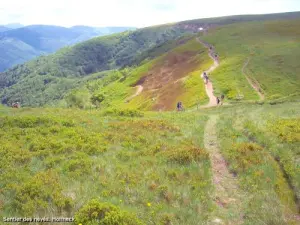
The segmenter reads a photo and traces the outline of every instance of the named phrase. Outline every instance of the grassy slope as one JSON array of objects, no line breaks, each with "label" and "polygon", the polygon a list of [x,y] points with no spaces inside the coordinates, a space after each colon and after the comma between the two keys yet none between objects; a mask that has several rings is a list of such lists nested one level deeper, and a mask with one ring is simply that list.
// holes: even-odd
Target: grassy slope
[{"label": "grassy slope", "polygon": [[272,99],[294,94],[299,91],[300,81],[299,73],[296,72],[300,70],[298,61],[300,49],[299,48],[299,41],[300,35],[298,28],[300,24],[300,20],[284,20],[276,21],[256,22],[230,25],[214,29],[206,36],[202,38],[214,45],[219,53],[222,61],[221,65],[213,74],[213,81],[215,85],[217,93],[224,92],[229,99],[235,99],[238,94],[244,95],[245,100],[253,99],[257,100],[258,96],[248,83],[241,71],[244,64],[250,56],[251,60],[245,71],[250,78],[255,78],[263,89],[266,99]]},{"label": "grassy slope", "polygon": [[[176,102],[180,100],[184,102],[185,107],[192,107],[199,103],[204,104],[207,102],[207,98],[204,85],[200,77],[201,72],[209,67],[212,62],[207,54],[207,50],[196,41],[194,37],[186,39],[184,38],[160,46],[152,50],[149,59],[144,61],[141,65],[135,68],[129,68],[111,73],[106,79],[116,76],[115,81],[107,83],[107,79],[89,82],[87,86],[92,96],[102,92],[105,96],[105,100],[101,104],[102,108],[110,107],[125,108],[136,108],[146,110],[151,110],[154,106],[159,104],[168,106],[167,110],[174,109]],[[153,74],[149,77],[155,80],[150,83],[141,83],[145,89],[141,94],[133,99],[129,103],[125,103],[126,99],[136,92],[135,84],[149,74]],[[167,74],[160,74],[161,69],[173,71],[168,73],[170,81],[166,84],[155,90],[146,85],[159,85]],[[166,67],[175,59],[184,55],[188,55],[187,62],[193,62],[191,67],[182,68],[187,65],[182,63],[180,60],[176,63]],[[152,55],[160,56],[153,59]],[[175,83],[175,81],[180,78],[179,82]]]},{"label": "grassy slope", "polygon": [[206,221],[213,207],[209,193],[211,189],[209,162],[202,143],[203,127],[207,117],[199,114],[180,115],[176,114],[147,114],[145,118],[129,118],[113,116],[104,116],[95,111],[66,110],[58,109],[39,109],[5,110],[1,109],[0,125],[1,129],[1,145],[0,150],[2,157],[1,170],[4,172],[0,179],[0,198],[1,216],[26,216],[73,215],[81,207],[93,198],[98,198],[103,202],[110,202],[128,211],[132,211],[147,224],[156,224],[162,221],[171,220],[173,224],[193,224]]},{"label": "grassy slope", "polygon": [[[300,202],[299,193],[300,168],[299,164],[300,156],[298,147],[300,143],[300,129],[299,125],[300,113],[300,108],[299,101],[295,102],[290,102],[274,105],[254,105],[245,104],[205,110],[205,114],[210,115],[221,115],[217,125],[218,130],[217,134],[222,153],[226,160],[231,171],[237,178],[242,195],[242,206],[241,211],[243,215],[244,224],[291,224],[295,225],[299,223]],[[227,214],[215,214],[220,218],[225,220],[231,216]]]},{"label": "grassy slope", "polygon": [[246,106],[244,105],[213,110],[210,113],[222,114],[218,124],[218,135],[222,152],[232,172],[237,175],[241,188],[245,193],[244,204],[245,224],[297,224],[295,217],[299,212],[299,199],[299,188],[300,172],[299,161],[300,157],[298,148],[300,141],[299,136],[300,132],[299,125],[300,112],[299,103],[286,103],[277,105],[250,105]]},{"label": "grassy slope", "polygon": [[[209,115],[214,114],[221,115],[217,127],[221,150],[232,172],[236,174],[241,189],[244,194],[242,201],[245,224],[296,224],[297,206],[293,198],[299,195],[299,121],[299,103],[285,103],[276,105],[244,105],[210,109],[201,112],[183,113],[146,113],[144,117],[130,118],[104,114],[98,111],[86,111],[62,109],[28,109],[14,110],[6,108],[0,108],[1,144],[0,151],[4,158],[0,167],[4,172],[0,180],[1,193],[0,198],[2,216],[32,215],[39,216],[50,215],[72,215],[94,197],[103,202],[110,202],[126,210],[134,213],[147,224],[169,224],[192,224],[206,223],[217,217],[226,220],[232,216],[219,214],[219,210],[212,197],[211,171],[207,153],[203,146],[203,129]],[[57,184],[51,186],[47,182]]]},{"label": "grassy slope", "polygon": [[[158,64],[158,68],[167,61],[169,56],[175,54],[179,54],[191,53],[195,54],[189,60],[196,60],[197,66],[191,70],[188,67],[183,73],[183,79],[178,82],[178,86],[172,82],[156,91],[150,93],[146,92],[142,93],[141,96],[137,97],[128,104],[133,107],[137,107],[143,109],[152,109],[153,105],[158,104],[162,104],[171,103],[172,107],[167,109],[169,110],[175,108],[177,101],[183,101],[186,107],[191,107],[199,103],[206,103],[207,99],[205,92],[205,88],[203,83],[200,77],[201,72],[208,68],[212,62],[211,61],[208,56],[205,48],[198,43],[194,38],[185,44],[174,49],[168,53],[155,60]],[[169,97],[166,100],[160,99],[167,96]],[[176,94],[171,92],[176,88]],[[141,79],[144,74],[140,74],[139,76]],[[153,103],[152,98],[157,98]],[[145,101],[150,103],[145,106]],[[154,63],[152,67],[157,67]]]},{"label": "grassy slope", "polygon": [[244,22],[259,21],[277,20],[280,19],[287,19],[291,20],[292,19],[296,19],[300,17],[300,12],[288,12],[286,13],[265,14],[257,15],[241,15],[227,16],[223,17],[209,18],[194,20],[184,21],[177,24],[182,25],[195,25],[205,27],[208,25],[216,26],[221,26],[231,24]]},{"label": "grassy slope", "polygon": [[[123,67],[131,65],[139,65],[146,55],[145,52],[156,45],[160,45],[166,41],[175,39],[183,34],[198,31],[199,26],[205,26],[213,27],[221,25],[234,24],[238,27],[241,22],[252,21],[260,21],[273,20],[282,18],[289,19],[300,17],[300,12],[292,13],[264,15],[239,16],[204,19],[183,22],[172,24],[141,29],[133,32],[128,32],[90,40],[77,45],[71,48],[66,48],[50,56],[42,57],[25,64],[17,66],[4,73],[0,73],[0,94],[2,103],[9,104],[14,101],[21,101],[23,105],[38,106],[63,98],[65,92],[76,87],[77,78],[81,79],[82,77],[96,72]],[[251,92],[249,85],[235,75],[233,84],[228,87],[223,87],[222,90],[228,93],[229,97],[234,98],[238,89],[246,94],[246,99],[255,99],[255,93]],[[238,63],[235,74],[242,63],[239,55],[232,56],[228,62],[227,60],[228,65],[234,63]],[[224,34],[224,29],[219,34],[211,39],[225,38],[221,42],[229,41]],[[52,93],[56,93],[52,98],[52,94],[42,97],[42,94],[45,90]],[[269,96],[275,98],[277,93],[270,91]],[[224,55],[226,51],[220,45],[220,51]],[[59,79],[61,86],[55,85]],[[50,79],[56,82],[44,82]],[[245,56],[244,52],[238,52]],[[225,72],[228,70],[224,65]],[[236,48],[231,44],[231,48]],[[72,79],[62,79],[66,77]],[[289,87],[294,85],[287,84]],[[35,80],[39,81],[36,84]],[[5,87],[5,92],[2,91]]]},{"label": "grassy slope", "polygon": [[[296,28],[299,24],[299,20],[284,20],[280,21],[269,21],[262,23],[255,22],[230,25],[214,29],[206,36],[201,37],[201,38],[214,45],[221,57],[221,66],[213,72],[211,78],[214,84],[215,91],[216,95],[225,94],[228,99],[234,100],[243,95],[243,100],[258,100],[259,96],[249,83],[242,72],[242,69],[246,61],[250,58],[250,62],[245,69],[246,75],[259,83],[267,100],[271,100],[280,98],[299,93],[298,88],[300,81],[299,74],[296,72],[300,69],[297,61],[299,52],[299,34]],[[205,49],[192,39],[188,43],[182,44],[176,49],[174,43],[181,41],[170,41],[162,45],[157,46],[146,53],[150,61],[144,60],[135,68],[131,68],[125,81],[120,82],[116,81],[104,87],[99,86],[97,92],[104,92],[107,96],[106,100],[101,104],[105,107],[109,106],[137,108],[147,110],[153,109],[158,110],[160,106],[170,105],[168,109],[172,109],[178,100],[184,101],[185,107],[192,107],[199,103],[205,103],[207,99],[204,89],[204,86],[199,77],[201,71],[208,68],[211,62],[203,51]],[[139,79],[151,72],[159,84],[161,77],[155,76],[159,72],[158,68],[165,69],[163,64],[167,62],[172,54],[181,54],[185,52],[189,52],[197,51],[201,52],[197,57],[199,61],[199,67],[186,72],[186,79],[182,79],[179,83],[175,84],[170,81],[168,85],[162,87],[155,91],[143,91],[141,95],[134,98],[128,104],[124,104],[125,99],[135,93],[136,88],[131,88]],[[162,54],[167,50],[168,54]],[[175,65],[171,66],[177,70]],[[159,55],[162,56],[154,58]]]}]

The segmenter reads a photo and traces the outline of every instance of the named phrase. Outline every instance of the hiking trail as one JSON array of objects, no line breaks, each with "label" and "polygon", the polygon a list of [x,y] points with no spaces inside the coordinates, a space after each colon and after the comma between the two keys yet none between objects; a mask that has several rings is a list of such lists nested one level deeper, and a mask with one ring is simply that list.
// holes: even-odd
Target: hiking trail
[{"label": "hiking trail", "polygon": [[142,85],[137,85],[136,87],[137,89],[135,93],[124,101],[127,102],[127,103],[135,97],[139,95],[140,95],[143,90],[144,89]]},{"label": "hiking trail", "polygon": [[[207,85],[206,83],[205,86],[205,87],[207,95],[209,98],[209,102],[207,105],[200,107],[203,108],[207,108],[215,106],[217,106],[216,97],[214,94],[213,85],[209,78]],[[214,61],[214,64],[206,71],[208,74],[215,70],[219,65],[219,63],[218,59],[215,58],[214,55],[215,54],[213,46],[212,46],[207,43],[206,43],[198,38],[197,37],[197,41],[203,45],[210,50],[208,54],[210,58]]]},{"label": "hiking trail", "polygon": [[[228,224],[237,225],[243,223],[243,218],[241,202],[241,194],[237,182],[236,178],[230,173],[226,162],[223,157],[220,151],[217,136],[217,132],[216,128],[218,117],[217,115],[212,115],[207,122],[205,127],[204,136],[204,143],[205,149],[209,152],[213,177],[213,182],[215,189],[213,196],[214,200],[218,206],[217,212],[213,219],[212,224],[217,224],[213,221],[218,221],[217,225],[218,224]],[[230,215],[230,218],[221,218],[225,215]]]},{"label": "hiking trail", "polygon": [[259,96],[261,101],[262,101],[266,98],[265,97],[259,84],[257,80],[253,79],[255,80],[253,81],[246,75],[245,70],[249,63],[251,59],[249,58],[248,58],[245,63],[242,69],[242,73],[246,78],[248,82],[257,93]]}]

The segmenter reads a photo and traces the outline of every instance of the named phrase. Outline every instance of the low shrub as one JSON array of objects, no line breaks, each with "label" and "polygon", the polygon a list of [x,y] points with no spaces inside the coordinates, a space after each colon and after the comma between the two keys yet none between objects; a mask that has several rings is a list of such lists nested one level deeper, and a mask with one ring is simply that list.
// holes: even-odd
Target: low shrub
[{"label": "low shrub", "polygon": [[282,142],[287,142],[291,143],[296,142],[300,142],[300,119],[278,119],[280,120],[273,121],[269,121],[268,124],[268,128],[272,131],[280,138]]},{"label": "low shrub", "polygon": [[120,209],[114,205],[109,203],[104,203],[97,201],[99,200],[94,199],[85,205],[75,214],[75,218],[76,224],[93,225],[141,225],[145,224],[141,222],[134,214],[124,211]]},{"label": "low shrub", "polygon": [[265,161],[269,155],[264,152],[262,147],[260,145],[253,143],[240,143],[233,145],[233,157],[235,158],[235,162],[238,162],[237,168],[235,169],[239,170],[246,171],[252,167],[254,165],[259,165],[265,162]]},{"label": "low shrub", "polygon": [[84,176],[91,173],[92,166],[92,162],[91,160],[86,154],[82,153],[78,153],[70,159],[65,162],[63,169],[64,167],[64,171],[73,176]]},{"label": "low shrub", "polygon": [[178,148],[178,147],[171,150],[167,150],[167,151],[163,153],[167,158],[169,161],[178,163],[182,164],[186,164],[190,163],[194,161],[198,161],[206,159],[208,159],[209,156],[207,152],[204,150],[200,148],[193,146],[184,146],[186,147]]},{"label": "low shrub", "polygon": [[58,174],[51,170],[45,172],[41,172],[37,174],[31,179],[20,186],[15,186],[15,198],[14,202],[15,208],[19,211],[24,215],[29,216],[34,215],[38,211],[43,209],[47,209],[51,205],[57,207],[59,211],[64,210],[68,210],[72,207],[73,203],[72,199],[62,195],[62,187],[60,186]]},{"label": "low shrub", "polygon": [[127,117],[143,117],[144,115],[145,114],[137,110],[133,109],[109,109],[105,111],[104,114],[105,115],[107,115],[122,116]]}]

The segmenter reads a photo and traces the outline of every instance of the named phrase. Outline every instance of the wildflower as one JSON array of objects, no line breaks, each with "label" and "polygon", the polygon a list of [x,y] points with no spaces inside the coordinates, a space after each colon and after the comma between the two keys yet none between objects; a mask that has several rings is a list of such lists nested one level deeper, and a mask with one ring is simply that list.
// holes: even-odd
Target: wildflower
[{"label": "wildflower", "polygon": [[148,202],[147,205],[149,207],[151,207],[151,203]]}]

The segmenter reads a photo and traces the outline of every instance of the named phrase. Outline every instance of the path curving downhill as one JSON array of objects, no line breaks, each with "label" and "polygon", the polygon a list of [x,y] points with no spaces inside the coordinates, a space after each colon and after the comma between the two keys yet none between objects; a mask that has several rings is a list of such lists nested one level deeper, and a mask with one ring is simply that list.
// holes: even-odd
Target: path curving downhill
[{"label": "path curving downhill", "polygon": [[125,102],[127,102],[127,103],[137,96],[140,95],[143,90],[144,89],[142,85],[137,85],[136,87],[137,89],[135,93],[133,95],[128,98],[127,98]]},{"label": "path curving downhill", "polygon": [[248,58],[245,63],[242,69],[242,73],[246,78],[248,82],[257,93],[259,96],[261,101],[262,101],[266,98],[265,97],[260,87],[259,83],[255,80],[254,82],[246,75],[245,70],[249,63],[251,59],[249,58]]},{"label": "path curving downhill", "polygon": [[[213,85],[211,81],[209,80],[207,84],[205,86],[207,95],[209,98],[209,103],[201,108],[207,108],[217,106],[216,97],[214,94]],[[210,50],[208,54],[210,58],[214,61],[214,64],[205,72],[210,73],[216,69],[219,65],[219,60],[214,57],[215,51],[214,53],[214,49],[211,45],[203,41],[198,38],[197,37],[197,41],[203,45]],[[212,47],[212,49],[210,48]]]}]

